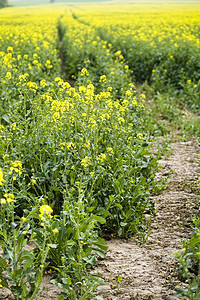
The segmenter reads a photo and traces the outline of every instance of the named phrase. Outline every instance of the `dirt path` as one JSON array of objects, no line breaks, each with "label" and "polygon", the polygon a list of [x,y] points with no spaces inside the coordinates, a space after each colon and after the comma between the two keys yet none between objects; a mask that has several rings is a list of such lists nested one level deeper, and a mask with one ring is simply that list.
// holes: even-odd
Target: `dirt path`
[{"label": "dirt path", "polygon": [[[100,261],[96,269],[102,276],[105,280],[105,285],[99,288],[98,294],[108,300],[145,300],[149,299],[168,300],[176,299],[174,295],[176,291],[180,286],[185,286],[176,277],[174,273],[174,268],[175,262],[173,256],[174,251],[181,248],[180,242],[182,238],[188,237],[191,231],[191,217],[195,212],[195,204],[197,200],[200,201],[200,195],[197,195],[196,190],[197,186],[196,182],[200,175],[200,165],[198,164],[196,154],[200,152],[200,145],[194,142],[178,142],[171,144],[174,150],[172,155],[168,159],[159,161],[163,168],[157,176],[164,177],[173,172],[171,176],[168,180],[167,188],[158,196],[152,196],[152,199],[155,203],[157,213],[151,224],[151,231],[148,240],[145,244],[139,245],[135,237],[125,241],[115,239],[108,242],[109,248],[104,260]],[[45,276],[43,284],[45,286],[45,290],[39,299],[57,300],[58,295],[58,289],[54,285],[50,283],[50,276]],[[9,296],[9,292],[4,289],[0,289],[0,300]],[[117,286],[117,281],[120,275],[122,280]]]},{"label": "dirt path", "polygon": [[[104,260],[100,262],[97,269],[105,280],[105,286],[100,287],[99,294],[106,299],[124,299],[134,300],[137,299],[163,299],[167,300],[176,299],[174,295],[179,287],[185,284],[180,283],[174,274],[174,263],[173,252],[177,249],[181,248],[180,242],[182,238],[188,237],[190,232],[191,217],[195,211],[195,204],[200,198],[196,193],[196,181],[200,176],[200,165],[198,164],[196,154],[200,152],[200,148],[198,144],[193,142],[181,143],[172,143],[174,151],[172,155],[166,160],[161,160],[160,163],[163,168],[158,176],[165,176],[173,171],[172,175],[168,181],[167,189],[162,192],[161,195],[152,197],[152,199],[155,203],[157,211],[156,215],[151,225],[151,232],[147,243],[143,245],[139,245],[134,237],[128,241],[114,240],[108,241],[109,249]],[[122,277],[122,280],[117,287],[118,276]]]}]

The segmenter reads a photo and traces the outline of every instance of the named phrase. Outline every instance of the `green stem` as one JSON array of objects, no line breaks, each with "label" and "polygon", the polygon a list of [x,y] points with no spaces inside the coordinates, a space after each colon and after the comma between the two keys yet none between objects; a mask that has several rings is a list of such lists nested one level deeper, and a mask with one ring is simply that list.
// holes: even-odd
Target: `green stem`
[{"label": "green stem", "polygon": [[36,283],[34,292],[33,293],[29,300],[33,300],[36,299],[35,297],[41,284],[43,276],[44,265],[49,251],[49,249],[48,245],[46,249],[47,235],[47,231],[44,225],[44,238],[43,245],[41,251],[42,258],[41,261],[40,268]]}]

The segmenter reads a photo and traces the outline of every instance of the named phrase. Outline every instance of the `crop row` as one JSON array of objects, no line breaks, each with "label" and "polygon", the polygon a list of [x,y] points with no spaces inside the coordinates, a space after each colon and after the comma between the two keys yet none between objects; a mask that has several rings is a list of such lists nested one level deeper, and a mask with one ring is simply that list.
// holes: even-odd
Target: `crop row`
[{"label": "crop row", "polygon": [[[60,17],[63,12],[62,7],[42,13],[36,8],[31,14],[25,10],[19,14],[10,7],[1,13],[0,92],[1,99],[0,108],[0,206],[0,242],[4,255],[0,259],[0,285],[9,288],[16,299],[34,299],[38,296],[44,269],[53,268],[55,272],[54,281],[62,290],[57,299],[86,299],[93,297],[93,293],[100,281],[95,275],[88,271],[88,266],[95,266],[97,256],[103,256],[107,246],[101,236],[102,232],[123,237],[128,237],[137,232],[143,231],[146,221],[143,213],[153,211],[153,204],[148,197],[153,184],[155,187],[155,174],[157,167],[157,159],[150,154],[151,145],[144,106],[145,95],[136,96],[135,85],[130,81],[131,73],[120,52],[110,53],[109,45],[96,36],[96,32],[85,24],[81,25],[71,13],[66,12],[66,16]],[[75,87],[62,79],[59,52],[63,55],[63,63],[69,76],[73,74],[76,78]],[[30,244],[34,245],[30,251],[25,250]],[[92,42],[86,46],[86,38]]]},{"label": "crop row", "polygon": [[176,8],[173,4],[163,4],[161,5],[145,4],[147,7],[142,9],[135,4],[134,11],[131,5],[125,5],[123,13],[120,6],[111,7],[106,9],[96,5],[92,7],[93,13],[90,13],[90,9],[86,10],[75,10],[74,14],[79,22],[86,23],[94,30],[96,30],[96,35],[101,37],[105,42],[110,45],[110,50],[114,53],[120,50],[127,64],[133,72],[136,81],[141,83],[146,81],[153,86],[154,91],[165,92],[176,91],[180,97],[182,102],[186,103],[192,109],[199,110],[200,73],[199,54],[200,43],[199,36],[199,9],[198,4],[194,4],[190,5],[190,9],[182,4],[177,4]]}]

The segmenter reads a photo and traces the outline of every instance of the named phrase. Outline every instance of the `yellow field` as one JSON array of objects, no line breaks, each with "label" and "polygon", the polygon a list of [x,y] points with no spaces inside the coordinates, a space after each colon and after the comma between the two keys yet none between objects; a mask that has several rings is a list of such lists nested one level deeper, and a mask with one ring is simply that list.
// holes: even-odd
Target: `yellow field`
[{"label": "yellow field", "polygon": [[[158,122],[151,110],[145,108],[145,94],[136,91],[135,84],[143,84],[151,96],[160,101],[161,109],[171,121],[179,115],[173,109],[172,101],[179,101],[199,113],[200,105],[200,2],[126,2],[110,1],[105,3],[69,4],[57,4],[17,8],[11,7],[0,10],[0,210],[0,244],[4,254],[0,258],[0,287],[6,287],[10,289],[15,299],[36,299],[44,272],[47,268],[55,271],[55,282],[61,290],[58,299],[91,299],[101,280],[89,271],[94,267],[98,256],[103,257],[108,245],[100,236],[101,231],[112,236],[127,238],[137,233],[144,242],[146,236],[145,229],[148,225],[144,214],[155,212],[154,205],[149,195],[164,188],[163,182],[159,182],[156,176],[158,169],[157,161],[164,152],[167,141],[156,147],[156,139],[167,131],[166,127]],[[29,251],[25,250],[31,241],[35,248]],[[192,126],[194,132],[199,133],[199,126]]]}]

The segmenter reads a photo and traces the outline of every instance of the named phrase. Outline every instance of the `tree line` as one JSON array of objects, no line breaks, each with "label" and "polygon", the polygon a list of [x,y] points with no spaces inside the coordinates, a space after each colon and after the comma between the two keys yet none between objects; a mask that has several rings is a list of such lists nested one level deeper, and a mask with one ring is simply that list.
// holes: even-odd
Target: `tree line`
[{"label": "tree line", "polygon": [[6,0],[0,0],[0,8],[2,8],[8,6],[8,1]]}]

